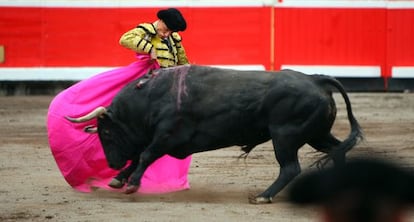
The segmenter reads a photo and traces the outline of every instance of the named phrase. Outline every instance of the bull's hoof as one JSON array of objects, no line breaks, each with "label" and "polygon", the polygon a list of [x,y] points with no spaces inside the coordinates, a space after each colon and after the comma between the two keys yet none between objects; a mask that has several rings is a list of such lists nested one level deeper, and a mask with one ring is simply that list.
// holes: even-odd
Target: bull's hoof
[{"label": "bull's hoof", "polygon": [[128,185],[125,191],[125,194],[130,194],[134,193],[138,191],[138,187],[140,186],[134,185]]},{"label": "bull's hoof", "polygon": [[272,203],[272,198],[270,197],[263,197],[257,196],[255,197],[249,197],[249,203],[252,204],[267,204]]},{"label": "bull's hoof", "polygon": [[108,185],[109,186],[116,189],[122,188],[125,184],[126,182],[125,180],[119,181],[118,179],[114,178],[113,178]]}]

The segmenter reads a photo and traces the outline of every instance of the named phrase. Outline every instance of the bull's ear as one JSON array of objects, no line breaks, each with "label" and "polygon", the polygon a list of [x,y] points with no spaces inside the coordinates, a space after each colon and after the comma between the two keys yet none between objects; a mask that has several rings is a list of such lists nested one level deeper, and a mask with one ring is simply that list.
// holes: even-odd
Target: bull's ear
[{"label": "bull's ear", "polygon": [[97,127],[92,125],[88,125],[90,126],[86,126],[84,129],[84,132],[94,134],[92,133],[97,133],[98,131]]}]

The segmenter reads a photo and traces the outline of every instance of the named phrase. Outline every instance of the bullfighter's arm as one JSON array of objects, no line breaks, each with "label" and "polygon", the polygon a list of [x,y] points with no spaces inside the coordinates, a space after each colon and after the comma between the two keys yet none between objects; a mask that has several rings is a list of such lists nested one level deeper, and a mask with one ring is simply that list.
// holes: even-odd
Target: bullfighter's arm
[{"label": "bullfighter's arm", "polygon": [[172,32],[172,37],[175,43],[177,51],[178,61],[178,65],[184,65],[189,63],[187,58],[186,53],[181,41],[182,40],[180,35],[178,33],[174,32],[173,34]]},{"label": "bullfighter's arm", "polygon": [[124,47],[132,50],[139,53],[145,53],[149,54],[153,46],[151,43],[151,38],[147,36],[153,34],[148,32],[143,25],[139,25],[139,26],[128,31],[122,35],[119,41],[120,45]]}]

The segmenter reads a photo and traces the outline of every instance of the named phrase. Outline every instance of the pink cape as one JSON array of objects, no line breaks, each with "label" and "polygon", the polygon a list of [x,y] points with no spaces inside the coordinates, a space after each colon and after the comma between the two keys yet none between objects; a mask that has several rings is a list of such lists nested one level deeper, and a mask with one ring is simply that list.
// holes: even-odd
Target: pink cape
[{"label": "pink cape", "polygon": [[[148,55],[137,55],[138,61],[127,66],[101,73],[90,78],[77,83],[58,94],[52,101],[49,107],[47,118],[47,126],[49,143],[51,150],[59,169],[67,182],[75,189],[84,192],[89,192],[96,187],[107,189],[112,189],[107,185],[112,178],[117,175],[118,171],[113,170],[108,167],[103,151],[102,147],[97,134],[90,134],[83,132],[83,128],[87,125],[96,125],[96,120],[92,120],[85,123],[78,124],[67,121],[64,116],[78,117],[88,113],[98,106],[108,106],[111,102],[113,98],[121,88],[129,82],[142,76],[150,69],[160,68],[158,64],[151,61]],[[176,159],[167,155],[155,162],[147,169],[141,181],[141,185],[138,192],[143,193],[164,193],[188,189],[189,185],[187,177],[191,161],[191,156],[183,160]]]}]

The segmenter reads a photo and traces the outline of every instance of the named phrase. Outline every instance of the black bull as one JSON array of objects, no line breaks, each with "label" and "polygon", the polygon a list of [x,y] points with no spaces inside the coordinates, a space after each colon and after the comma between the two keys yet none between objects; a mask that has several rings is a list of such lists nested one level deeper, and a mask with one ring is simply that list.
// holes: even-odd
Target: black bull
[{"label": "black bull", "polygon": [[[125,193],[133,193],[138,189],[142,175],[149,165],[165,154],[178,158],[184,158],[194,153],[241,145],[243,151],[247,154],[257,145],[272,140],[276,158],[280,166],[279,176],[264,192],[250,200],[254,203],[270,203],[272,198],[301,172],[297,151],[305,144],[308,144],[317,150],[327,154],[327,159],[332,159],[335,164],[344,163],[346,152],[353,148],[362,137],[360,127],[352,112],[350,101],[341,84],[334,78],[322,75],[307,75],[291,70],[284,70],[277,72],[255,71],[241,71],[208,67],[187,65],[179,67],[159,70],[153,73],[151,79],[140,88],[136,87],[137,82],[130,83],[120,91],[107,109],[101,107],[85,117],[68,119],[75,122],[84,121],[98,117],[97,129],[109,166],[118,170],[124,167],[128,160],[132,160],[131,165],[119,173],[109,185],[121,188],[127,180],[129,182]],[[338,140],[330,132],[336,116],[336,108],[332,93],[333,88],[340,92],[345,102],[351,130],[349,136],[343,141]],[[94,132],[92,127],[85,130]]]}]

